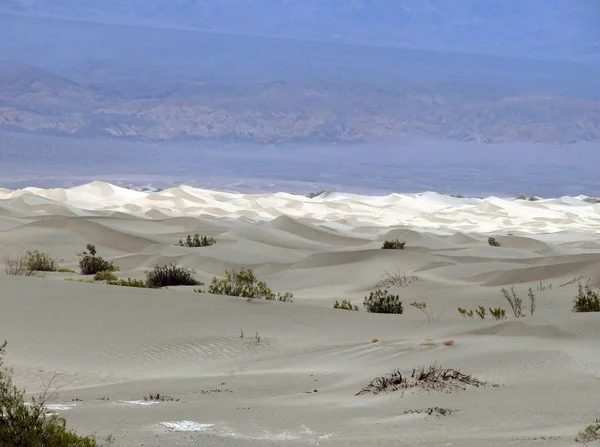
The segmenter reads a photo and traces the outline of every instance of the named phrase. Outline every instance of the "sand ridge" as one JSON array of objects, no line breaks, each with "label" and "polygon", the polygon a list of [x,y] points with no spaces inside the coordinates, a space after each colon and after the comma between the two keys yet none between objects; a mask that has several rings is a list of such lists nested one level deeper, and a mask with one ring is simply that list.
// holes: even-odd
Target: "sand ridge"
[{"label": "sand ridge", "polygon": [[[423,445],[500,446],[509,445],[571,446],[576,433],[598,417],[597,397],[600,387],[600,327],[597,314],[572,314],[571,308],[579,277],[595,279],[600,265],[597,206],[574,197],[526,202],[497,198],[461,199],[430,193],[370,197],[337,193],[314,200],[285,193],[246,195],[199,190],[185,186],[156,193],[133,192],[101,181],[69,189],[0,191],[0,264],[29,250],[40,250],[60,260],[62,266],[77,269],[78,255],[90,241],[100,254],[120,267],[119,277],[144,278],[146,269],[172,262],[194,269],[196,278],[206,282],[230,269],[250,267],[275,291],[295,293],[295,303],[256,301],[196,293],[193,286],[151,290],[64,281],[82,276],[70,273],[48,273],[42,278],[8,276],[0,269],[0,340],[9,340],[7,362],[15,367],[17,383],[33,391],[54,374],[59,393],[51,409],[82,433],[114,434],[118,446],[159,445],[253,446],[257,445],[322,446]],[[370,381],[395,369],[405,370],[435,364],[463,370],[500,386],[445,393],[410,390],[403,393],[355,396]],[[409,285],[390,287],[402,297],[406,312],[398,316],[334,310],[333,301],[347,299],[357,304],[386,277],[386,272],[405,277]],[[529,286],[537,296],[536,314],[515,320],[499,289],[512,286],[526,300]],[[456,308],[476,309],[478,305],[507,308],[508,318],[502,321],[462,318]],[[194,232],[216,238],[217,245],[200,248],[179,247],[177,241]],[[396,238],[407,241],[405,250],[381,250],[382,241]],[[438,417],[421,412],[434,406],[457,410],[452,415]],[[430,321],[409,303],[424,300],[436,321]],[[157,392],[174,399],[150,404],[144,397]],[[491,248],[486,239],[492,234],[503,246]]]}]

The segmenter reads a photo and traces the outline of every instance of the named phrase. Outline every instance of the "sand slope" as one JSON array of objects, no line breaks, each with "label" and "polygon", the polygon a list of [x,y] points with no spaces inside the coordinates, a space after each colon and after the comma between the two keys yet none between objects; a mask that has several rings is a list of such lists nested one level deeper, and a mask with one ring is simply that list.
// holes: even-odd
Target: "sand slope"
[{"label": "sand slope", "polygon": [[[416,445],[504,446],[511,445],[568,446],[578,431],[599,417],[597,398],[600,387],[600,315],[571,313],[578,277],[595,278],[600,268],[600,240],[597,236],[598,208],[577,198],[548,199],[533,203],[499,199],[454,199],[430,193],[369,198],[340,194],[313,200],[291,195],[235,195],[183,187],[156,193],[138,193],[100,182],[64,190],[0,190],[0,260],[35,248],[62,260],[61,265],[76,269],[79,252],[91,241],[101,254],[121,267],[120,277],[142,277],[151,266],[174,261],[196,270],[196,278],[206,281],[230,268],[251,267],[276,291],[293,291],[296,303],[263,302],[194,293],[193,287],[147,290],[63,281],[79,275],[53,272],[40,279],[0,275],[0,338],[9,340],[7,362],[15,366],[17,382],[33,391],[40,388],[40,380],[52,377],[59,393],[51,407],[82,433],[114,434],[119,446],[159,445],[172,446],[204,445],[225,446],[282,445],[379,446]],[[412,392],[354,396],[373,379],[397,369],[409,371],[434,363],[454,367],[501,386],[446,392]],[[356,304],[385,277],[385,272],[406,274],[411,284],[391,289],[402,296],[406,313],[395,316],[333,310],[334,300],[349,299]],[[511,286],[525,299],[530,286],[538,296],[536,314],[499,321],[461,318],[456,307],[507,307],[499,288]],[[193,231],[217,238],[216,246],[202,248],[178,247],[177,241]],[[409,412],[436,406],[458,410],[448,417]],[[380,250],[382,241],[397,238],[408,241],[405,250]],[[426,301],[436,320],[431,322],[409,302]],[[149,404],[143,397],[157,392],[178,400]],[[489,247],[487,236],[495,235],[502,247]]]}]

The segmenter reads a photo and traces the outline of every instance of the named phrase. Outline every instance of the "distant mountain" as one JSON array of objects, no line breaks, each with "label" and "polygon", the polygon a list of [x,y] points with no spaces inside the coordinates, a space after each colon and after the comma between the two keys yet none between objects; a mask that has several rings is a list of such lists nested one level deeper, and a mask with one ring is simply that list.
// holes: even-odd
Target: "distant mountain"
[{"label": "distant mountain", "polygon": [[135,24],[176,28],[191,28],[217,32],[345,42],[435,50],[567,59],[599,58],[600,52],[600,2],[596,0],[259,0],[4,0],[0,5],[0,13],[17,14],[39,17],[54,17],[110,23]]}]

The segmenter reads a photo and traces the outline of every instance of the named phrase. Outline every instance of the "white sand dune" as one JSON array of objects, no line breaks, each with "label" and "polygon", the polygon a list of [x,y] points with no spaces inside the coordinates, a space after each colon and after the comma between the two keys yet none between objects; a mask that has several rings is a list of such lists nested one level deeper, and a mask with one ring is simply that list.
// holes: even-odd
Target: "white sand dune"
[{"label": "white sand dune", "polygon": [[[547,199],[531,202],[499,198],[461,199],[430,193],[372,197],[337,193],[314,199],[284,193],[247,195],[207,191],[184,186],[159,192],[135,192],[99,181],[69,189],[0,190],[0,258],[18,256],[27,250],[40,250],[60,260],[62,266],[77,270],[78,255],[91,241],[102,255],[120,267],[119,277],[143,278],[147,269],[172,262],[194,269],[196,278],[206,282],[230,269],[250,267],[276,291],[295,293],[295,303],[278,303],[196,293],[191,286],[152,290],[64,281],[81,275],[51,272],[42,277],[15,277],[0,272],[0,340],[9,340],[7,362],[15,367],[17,383],[33,391],[53,375],[58,394],[48,409],[66,417],[70,426],[83,433],[114,434],[119,446],[159,445],[256,446],[260,445],[383,446],[494,446],[517,445],[572,446],[576,433],[599,417],[597,396],[600,390],[600,315],[571,313],[578,280],[596,279],[600,270],[600,207],[584,201],[585,197]],[[373,379],[399,369],[409,374],[413,368],[435,364],[469,372],[500,387],[470,388],[449,393],[414,390],[375,395],[354,395]],[[335,300],[349,299],[357,305],[387,274],[406,275],[409,285],[390,288],[403,297],[404,315],[380,315],[331,309]],[[461,318],[456,308],[476,309],[478,305],[507,308],[507,320]],[[499,289],[512,286],[525,299],[527,317],[515,319]],[[217,238],[216,246],[191,249],[175,245],[190,232]],[[383,240],[406,240],[405,250],[380,250]],[[425,315],[409,303],[424,300],[436,321],[428,322]],[[429,415],[421,411],[435,406],[455,410],[450,416]],[[535,315],[530,316],[527,292],[530,286],[538,298]],[[151,392],[173,397],[159,402],[144,400]],[[489,247],[487,236],[495,236],[502,247]]]}]

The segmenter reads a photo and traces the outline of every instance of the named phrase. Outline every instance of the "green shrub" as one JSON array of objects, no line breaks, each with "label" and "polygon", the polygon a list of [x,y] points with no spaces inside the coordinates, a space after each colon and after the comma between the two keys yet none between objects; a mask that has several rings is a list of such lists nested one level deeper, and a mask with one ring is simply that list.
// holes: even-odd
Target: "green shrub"
[{"label": "green shrub", "polygon": [[475,311],[475,312],[480,318],[481,319],[485,319],[486,315],[486,311],[485,307],[480,305]]},{"label": "green shrub", "polygon": [[352,303],[348,300],[342,300],[341,304],[338,300],[336,300],[333,306],[334,309],[348,310],[355,311],[359,311],[359,309],[358,305],[352,305]]},{"label": "green shrub", "polygon": [[506,317],[506,313],[505,309],[500,308],[500,307],[493,309],[490,306],[489,311],[490,309],[490,313],[495,320],[505,319]]},{"label": "green shrub", "polygon": [[185,241],[180,239],[178,243],[179,246],[192,247],[204,247],[213,245],[217,242],[215,238],[204,236],[200,237],[199,234],[195,233],[192,238],[192,235],[188,234]]},{"label": "green shrub", "polygon": [[95,280],[76,278],[66,278],[64,279],[65,281],[74,282],[87,283],[96,284]]},{"label": "green shrub", "polygon": [[488,244],[491,246],[495,247],[499,247],[502,245],[499,242],[498,243],[494,237],[489,237],[488,240]]},{"label": "green shrub", "polygon": [[[0,446],[13,447],[97,447],[101,445],[94,436],[79,436],[73,431],[66,428],[66,420],[55,415],[49,415],[46,408],[47,393],[33,400],[27,405],[24,398],[25,392],[13,384],[13,369],[5,367],[3,362],[5,353],[6,341],[0,347]],[[112,443],[112,437],[108,437],[105,442],[108,444]]]},{"label": "green shrub", "polygon": [[105,271],[109,271],[113,272],[118,270],[113,263],[105,260],[101,257],[95,255],[97,254],[96,250],[95,245],[90,243],[86,247],[88,252],[85,251],[79,255],[80,257],[79,266],[82,274],[87,275],[94,275],[99,272]]},{"label": "green shrub", "polygon": [[293,294],[289,292],[283,293],[275,293],[269,288],[265,282],[259,280],[251,269],[242,268],[240,271],[232,270],[225,270],[225,278],[221,279],[214,277],[207,291],[200,289],[195,290],[200,293],[204,293],[243,297],[250,301],[254,299],[263,299],[272,301],[293,302]]},{"label": "green shrub", "polygon": [[112,281],[117,280],[117,278],[115,274],[111,271],[99,271],[101,272],[97,272],[94,276],[94,280],[97,281]]},{"label": "green shrub", "polygon": [[33,251],[27,251],[25,257],[26,264],[28,269],[32,271],[36,271],[53,272],[57,271],[58,267],[57,261],[47,254],[39,252],[37,249]]},{"label": "green shrub", "polygon": [[368,312],[374,313],[397,314],[402,314],[404,310],[399,295],[390,294],[388,290],[384,289],[378,289],[369,293],[364,299],[363,305]]},{"label": "green shrub", "polygon": [[177,266],[177,263],[169,263],[171,264],[161,266],[157,265],[151,270],[146,272],[146,285],[149,287],[155,287],[157,288],[171,286],[191,286],[200,284],[193,277],[195,271],[182,267]]},{"label": "green shrub", "polygon": [[519,200],[526,200],[527,198],[527,196],[523,194],[519,194],[521,195],[518,195],[516,199]]},{"label": "green shrub", "polygon": [[401,241],[397,239],[396,240],[390,241],[385,240],[381,248],[382,249],[404,249],[405,245],[406,245],[406,241]]},{"label": "green shrub", "polygon": [[311,199],[321,196],[325,196],[331,194],[331,191],[325,190],[319,190],[321,191],[313,192],[307,195],[307,197]]},{"label": "green shrub", "polygon": [[588,425],[583,431],[579,432],[575,438],[575,441],[581,443],[588,443],[593,441],[600,440],[600,420],[596,420],[596,424]]},{"label": "green shrub", "polygon": [[112,280],[107,281],[107,284],[111,285],[129,287],[143,288],[147,288],[149,287],[146,282],[143,281],[143,280],[127,278],[127,280],[122,279],[118,279]]},{"label": "green shrub", "polygon": [[574,304],[572,310],[574,312],[600,312],[600,300],[599,293],[592,290],[588,285],[584,286],[579,281],[578,286],[578,293],[574,300]]},{"label": "green shrub", "polygon": [[62,273],[77,273],[73,270],[68,268],[59,268],[57,271],[57,272]]},{"label": "green shrub", "polygon": [[474,313],[472,309],[470,310],[468,310],[464,308],[458,307],[458,311],[462,317],[473,317]]}]

